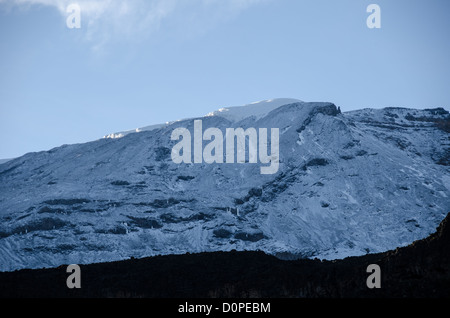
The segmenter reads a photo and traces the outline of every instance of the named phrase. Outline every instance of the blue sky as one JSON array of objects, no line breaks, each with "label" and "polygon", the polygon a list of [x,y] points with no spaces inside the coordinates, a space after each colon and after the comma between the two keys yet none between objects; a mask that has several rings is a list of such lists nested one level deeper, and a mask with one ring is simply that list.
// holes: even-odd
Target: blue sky
[{"label": "blue sky", "polygon": [[[184,118],[204,115],[221,107],[241,105],[261,100],[284,97],[312,101],[331,101],[344,111],[368,107],[379,108],[391,106],[418,108],[441,107],[449,109],[450,40],[450,1],[438,0],[135,0],[128,1],[118,0],[0,0],[0,158],[17,157],[28,152],[46,150],[62,145],[96,140],[106,134]],[[368,29],[366,7],[373,2],[381,7],[381,29]],[[72,3],[80,4],[81,29],[68,29],[66,7]]]}]

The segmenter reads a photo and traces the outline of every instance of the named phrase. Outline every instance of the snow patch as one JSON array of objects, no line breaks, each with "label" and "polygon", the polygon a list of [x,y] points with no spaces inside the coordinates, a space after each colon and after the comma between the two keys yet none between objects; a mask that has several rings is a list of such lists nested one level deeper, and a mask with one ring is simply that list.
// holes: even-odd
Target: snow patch
[{"label": "snow patch", "polygon": [[296,103],[303,103],[303,101],[297,99],[287,98],[280,98],[274,99],[266,100],[255,102],[242,106],[223,107],[216,111],[208,113],[205,117],[217,116],[222,117],[229,120],[233,122],[238,122],[244,119],[249,117],[253,117],[257,120],[262,118],[272,111],[284,105]]}]

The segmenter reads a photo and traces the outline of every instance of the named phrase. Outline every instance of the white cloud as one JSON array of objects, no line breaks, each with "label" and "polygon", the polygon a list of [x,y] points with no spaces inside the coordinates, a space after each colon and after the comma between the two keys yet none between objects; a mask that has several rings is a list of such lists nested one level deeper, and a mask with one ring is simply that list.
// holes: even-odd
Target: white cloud
[{"label": "white cloud", "polygon": [[32,10],[34,6],[44,6],[53,7],[59,11],[64,18],[68,16],[66,9],[72,3],[79,4],[81,11],[81,27],[85,32],[85,40],[91,42],[94,49],[99,49],[111,41],[118,41],[143,39],[160,29],[163,22],[172,18],[177,20],[171,25],[177,25],[181,30],[195,19],[199,30],[202,21],[210,26],[212,19],[223,20],[234,16],[256,4],[271,0],[0,0],[0,5],[5,4],[10,7],[17,6]]}]

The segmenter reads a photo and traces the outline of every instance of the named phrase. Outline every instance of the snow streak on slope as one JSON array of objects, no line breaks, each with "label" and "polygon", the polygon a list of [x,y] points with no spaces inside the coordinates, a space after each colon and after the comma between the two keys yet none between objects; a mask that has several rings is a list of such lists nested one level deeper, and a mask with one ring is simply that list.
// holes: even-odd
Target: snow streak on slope
[{"label": "snow streak on slope", "polygon": [[177,126],[193,130],[193,119],[177,121],[114,139],[106,138],[83,144],[67,145],[43,152],[31,153],[0,165],[0,270],[57,266],[70,263],[80,264],[162,254],[225,250],[262,250],[281,257],[314,257],[332,259],[383,251],[408,244],[431,233],[450,209],[449,168],[449,113],[443,109],[416,110],[403,108],[365,109],[341,114],[332,103],[310,103],[288,100],[273,100],[243,107],[229,108],[202,117],[203,128],[216,127],[222,130],[235,127],[280,128],[280,169],[276,175],[260,175],[258,164],[174,164],[169,156],[175,142],[170,140],[171,133]]},{"label": "snow streak on slope", "polygon": [[[283,105],[292,103],[301,102],[300,100],[289,98],[279,98],[277,99],[267,100],[256,102],[242,106],[224,107],[216,111],[207,114],[206,116],[219,116],[227,119],[234,122],[237,122],[244,119],[248,117],[260,118],[267,114],[271,111]],[[165,124],[160,124],[152,125],[125,131],[114,133],[109,134],[104,136],[104,138],[121,138],[130,133],[154,130],[168,125],[174,122],[168,122]]]},{"label": "snow streak on slope", "polygon": [[302,101],[296,99],[288,98],[279,98],[277,99],[267,100],[256,102],[242,106],[226,107],[220,109],[210,113],[206,116],[219,116],[229,120],[233,122],[237,122],[246,119],[244,118],[252,117],[256,119],[263,117],[273,110],[283,105],[295,103],[302,103]]}]

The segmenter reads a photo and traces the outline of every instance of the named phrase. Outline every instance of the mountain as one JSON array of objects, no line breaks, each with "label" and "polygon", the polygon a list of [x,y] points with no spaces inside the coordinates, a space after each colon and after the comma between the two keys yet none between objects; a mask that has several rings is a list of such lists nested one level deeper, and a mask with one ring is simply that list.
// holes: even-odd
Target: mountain
[{"label": "mountain", "polygon": [[[237,250],[260,250],[283,259],[306,258],[333,259],[382,252],[407,245],[432,233],[450,210],[449,133],[450,114],[443,108],[421,110],[402,108],[366,109],[342,113],[334,104],[326,102],[306,102],[290,99],[277,99],[236,107],[226,107],[203,117],[176,121],[130,132],[118,133],[89,143],[61,146],[48,151],[27,154],[0,165],[0,272],[24,268],[56,267],[62,264],[85,264],[158,255]],[[279,167],[275,174],[260,174],[261,163],[249,163],[248,152],[245,163],[174,163],[170,155],[178,140],[171,140],[172,132],[179,127],[194,132],[194,119],[201,120],[203,129],[216,128],[223,132],[228,128],[279,129]]]}]

